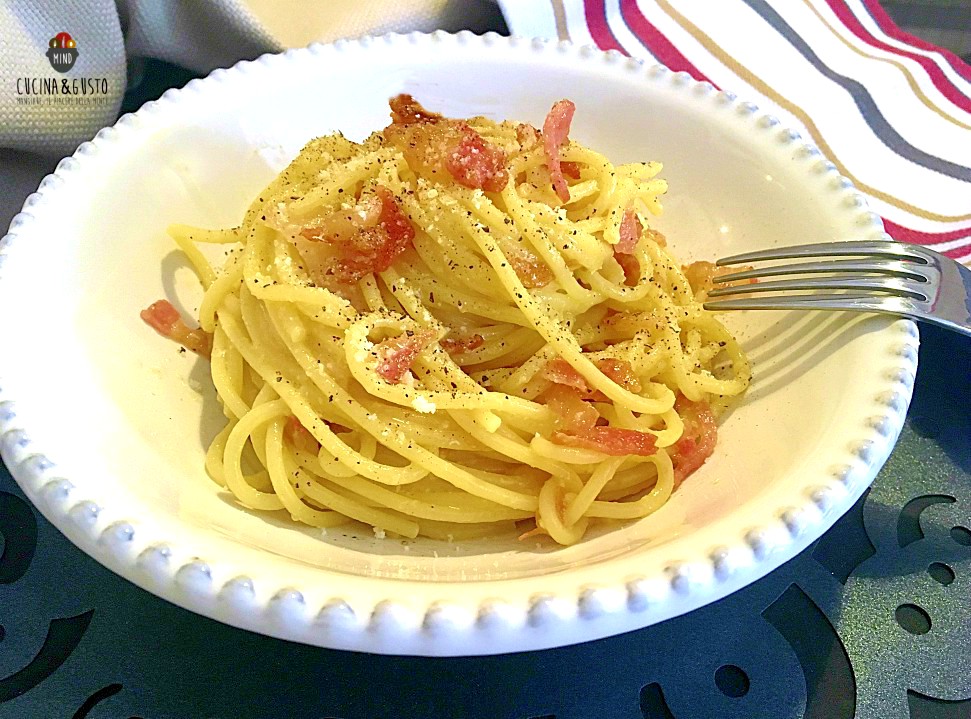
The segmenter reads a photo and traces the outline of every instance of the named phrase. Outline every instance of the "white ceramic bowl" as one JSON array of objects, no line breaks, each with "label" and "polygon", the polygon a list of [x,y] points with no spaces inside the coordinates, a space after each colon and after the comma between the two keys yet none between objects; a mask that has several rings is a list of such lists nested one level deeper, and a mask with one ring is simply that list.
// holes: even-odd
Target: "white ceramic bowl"
[{"label": "white ceramic bowl", "polygon": [[309,138],[339,130],[356,139],[387,123],[387,98],[408,91],[430,107],[454,116],[483,115],[540,122],[555,99],[570,97],[579,106],[571,135],[619,161],[660,159],[671,187],[660,226],[683,261],[783,244],[885,236],[880,221],[818,151],[752,105],[681,74],[593,49],[497,37],[437,34],[385,37],[310,48],[243,63],[167,94],[97,135],[40,184],[0,245],[0,435],[4,460],[38,509],[84,551],[138,585],[190,610],[258,632],[317,645],[398,654],[456,655],[497,653],[574,643],[639,628],[707,604],[751,582],[804,549],[855,502],[885,460],[903,423],[916,367],[917,335],[913,323],[880,317],[783,313],[726,315],[755,363],[755,382],[742,404],[726,419],[714,457],[655,515],[558,550],[500,540],[457,543],[377,539],[368,532],[315,531],[240,509],[203,472],[204,445],[219,421],[205,363],[177,351],[142,324],[137,312],[162,295],[194,310],[200,291],[163,231],[171,221],[218,227],[236,224],[252,198]]}]

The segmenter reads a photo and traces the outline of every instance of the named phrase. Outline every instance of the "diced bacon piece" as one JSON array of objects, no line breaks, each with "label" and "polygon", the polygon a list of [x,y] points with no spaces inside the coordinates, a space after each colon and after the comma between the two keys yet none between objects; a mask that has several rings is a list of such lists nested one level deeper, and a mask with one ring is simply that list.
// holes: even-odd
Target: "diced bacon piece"
[{"label": "diced bacon piece", "polygon": [[632,208],[629,208],[624,215],[619,230],[620,239],[614,249],[615,254],[632,254],[641,236],[643,229],[641,222]]},{"label": "diced bacon piece", "polygon": [[551,179],[554,190],[562,202],[567,203],[570,198],[569,188],[563,173],[559,152],[562,145],[567,141],[572,120],[576,108],[573,102],[566,100],[560,100],[554,104],[545,119],[542,132],[544,141],[544,150]]},{"label": "diced bacon piece", "polygon": [[362,198],[351,211],[335,213],[302,230],[296,242],[297,249],[307,264],[312,278],[326,286],[331,277],[340,285],[351,285],[367,274],[381,272],[389,268],[398,256],[412,246],[415,235],[414,227],[402,211],[391,191],[378,184],[373,194]]},{"label": "diced bacon piece", "polygon": [[400,95],[390,101],[393,122],[384,131],[385,138],[402,151],[408,164],[413,170],[443,183],[453,181],[467,188],[499,193],[509,180],[505,152],[500,148],[485,141],[479,133],[464,121],[449,119],[426,110],[409,95]]},{"label": "diced bacon piece", "polygon": [[624,273],[625,279],[625,284],[629,286],[635,286],[640,278],[641,271],[639,262],[636,256],[632,254],[625,254],[615,251],[614,258],[620,265]]},{"label": "diced bacon piece", "polygon": [[641,384],[634,374],[632,366],[626,360],[622,360],[611,358],[605,358],[596,361],[595,363],[598,367],[607,377],[626,390],[635,393],[641,391]]},{"label": "diced bacon piece", "polygon": [[317,286],[324,287],[339,292],[342,288],[335,275],[335,267],[338,256],[338,251],[334,246],[320,239],[309,239],[301,233],[291,239],[301,259],[300,265],[306,272],[309,277]]},{"label": "diced bacon piece", "polygon": [[381,212],[379,217],[378,226],[382,229],[385,236],[379,249],[373,271],[378,272],[384,271],[393,263],[395,259],[412,245],[416,233],[408,217],[404,214],[391,191],[379,184],[376,188],[376,194],[381,202]]},{"label": "diced bacon piece", "polygon": [[[692,290],[700,301],[707,299],[708,293],[714,288],[714,278],[728,274],[753,268],[750,266],[720,267],[711,262],[703,261],[697,261],[681,268]],[[724,286],[734,286],[755,283],[757,279],[751,279],[725,283]]]},{"label": "diced bacon piece", "polygon": [[461,141],[461,136],[451,131],[449,127],[436,124],[414,123],[404,125],[390,124],[383,132],[388,142],[401,150],[408,165],[412,170],[426,178],[447,184],[451,179],[444,166],[451,149]]},{"label": "diced bacon piece", "polygon": [[526,251],[516,253],[510,253],[507,258],[520,281],[527,288],[531,289],[545,286],[553,280],[553,274],[551,269],[537,257]]},{"label": "diced bacon piece", "polygon": [[480,189],[491,192],[501,192],[507,184],[509,178],[506,166],[506,155],[502,149],[488,143],[473,129],[467,125],[461,125],[461,140],[448,154],[445,165],[448,171],[459,185],[472,189]]},{"label": "diced bacon piece", "polygon": [[584,377],[565,360],[558,357],[548,362],[543,370],[543,376],[547,379],[556,384],[576,389],[585,394],[589,394],[591,390]]},{"label": "diced bacon piece", "polygon": [[553,433],[552,441],[557,444],[594,450],[613,456],[627,456],[631,455],[648,456],[655,454],[657,450],[654,435],[636,430],[603,426],[596,426],[584,433],[580,434],[558,431]]},{"label": "diced bacon piece", "polygon": [[379,376],[391,383],[395,384],[400,383],[422,350],[430,344],[435,337],[435,333],[431,330],[423,330],[418,332],[408,331],[400,335],[384,340],[376,346],[379,360],[376,370]]},{"label": "diced bacon piece", "polygon": [[183,322],[181,316],[176,308],[167,300],[158,300],[141,312],[141,318],[158,332],[164,336],[169,336],[169,331],[172,326]]},{"label": "diced bacon piece", "polygon": [[587,432],[595,426],[599,416],[595,408],[588,403],[584,401],[580,391],[575,388],[562,385],[555,385],[544,393],[546,406],[554,413],[557,430],[569,432],[574,434]]},{"label": "diced bacon piece", "polygon": [[141,319],[163,336],[177,342],[187,349],[207,358],[211,357],[212,343],[212,335],[198,328],[192,329],[188,327],[175,307],[167,300],[158,300],[140,313]]},{"label": "diced bacon piece", "polygon": [[619,229],[619,241],[614,248],[614,259],[620,264],[625,276],[625,284],[629,286],[635,286],[640,278],[640,264],[633,252],[643,233],[644,229],[639,219],[633,209],[629,208],[625,213]]},{"label": "diced bacon piece", "polygon": [[644,228],[642,234],[646,235],[648,239],[652,241],[660,247],[666,247],[667,245],[666,237],[660,232],[651,228]]},{"label": "diced bacon piece", "polygon": [[[525,123],[517,125],[516,132],[517,139],[523,151],[530,151],[537,146],[543,141],[543,135],[539,130],[531,125]],[[564,176],[574,179],[580,179],[581,175],[581,164],[573,161],[560,161],[560,169]]]},{"label": "diced bacon piece", "polygon": [[379,196],[375,194],[357,198],[357,204],[347,209],[343,209],[315,219],[300,231],[300,236],[313,241],[326,241],[336,244],[347,242],[353,242],[356,234],[362,229],[374,227],[379,224],[383,208],[383,203]]},{"label": "diced bacon piece", "polygon": [[403,125],[419,123],[436,123],[444,118],[440,114],[429,111],[414,99],[412,95],[402,93],[390,99],[391,116],[394,124]]},{"label": "diced bacon piece", "polygon": [[656,452],[655,437],[651,434],[634,430],[597,425],[599,416],[595,408],[583,399],[580,390],[562,385],[555,385],[545,393],[546,405],[554,414],[556,428],[551,437],[551,441],[564,446],[577,447],[599,451],[612,456],[640,455],[649,456]]},{"label": "diced bacon piece", "polygon": [[[586,395],[591,395],[595,394],[581,374],[562,358],[556,358],[547,363],[543,371],[545,377],[556,384],[574,388]],[[611,380],[628,391],[639,392],[642,387],[634,374],[631,366],[627,361],[610,358],[604,358],[594,361],[598,368]]]},{"label": "diced bacon piece", "polygon": [[484,338],[478,333],[462,338],[445,338],[440,341],[441,348],[451,355],[462,354],[473,351],[484,345]]},{"label": "diced bacon piece", "polygon": [[712,288],[715,275],[719,268],[713,263],[706,261],[697,261],[682,267],[682,271],[689,284],[694,292],[707,294]]},{"label": "diced bacon piece", "polygon": [[320,449],[320,444],[309,430],[306,429],[295,416],[290,415],[285,423],[283,432],[285,440],[296,449],[316,455]]},{"label": "diced bacon piece", "polygon": [[528,150],[532,148],[540,142],[542,138],[540,131],[536,128],[529,124],[521,123],[516,128],[517,139],[523,149]]},{"label": "diced bacon piece", "polygon": [[579,163],[568,161],[561,161],[560,165],[563,175],[564,175],[573,179],[580,179],[581,175],[581,167]]},{"label": "diced bacon piece", "polygon": [[693,402],[679,394],[674,407],[685,424],[683,435],[675,444],[672,459],[674,466],[674,481],[676,487],[688,476],[702,466],[714,450],[717,440],[717,424],[707,402]]}]

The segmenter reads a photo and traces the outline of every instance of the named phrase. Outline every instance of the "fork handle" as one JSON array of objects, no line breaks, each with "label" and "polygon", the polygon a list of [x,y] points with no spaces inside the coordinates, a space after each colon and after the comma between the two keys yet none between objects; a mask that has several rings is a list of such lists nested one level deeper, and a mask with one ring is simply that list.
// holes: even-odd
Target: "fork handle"
[{"label": "fork handle", "polygon": [[971,271],[957,261],[941,262],[940,267],[941,275],[940,290],[935,302],[929,313],[922,315],[921,319],[927,320],[967,335],[971,336]]}]

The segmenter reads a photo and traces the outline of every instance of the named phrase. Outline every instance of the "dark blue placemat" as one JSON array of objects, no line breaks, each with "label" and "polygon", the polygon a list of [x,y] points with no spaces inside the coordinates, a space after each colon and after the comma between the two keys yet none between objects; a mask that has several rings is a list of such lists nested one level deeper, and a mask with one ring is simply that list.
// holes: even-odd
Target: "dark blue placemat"
[{"label": "dark blue placemat", "polygon": [[926,328],[913,404],[899,444],[867,495],[810,549],[753,585],[703,609],[643,630],[569,648],[482,658],[426,658],[386,657],[313,648],[251,634],[189,613],[128,584],[80,552],[30,506],[4,468],[0,476],[0,719],[105,718],[472,719],[716,718],[817,719],[969,719],[971,709],[971,340]]}]

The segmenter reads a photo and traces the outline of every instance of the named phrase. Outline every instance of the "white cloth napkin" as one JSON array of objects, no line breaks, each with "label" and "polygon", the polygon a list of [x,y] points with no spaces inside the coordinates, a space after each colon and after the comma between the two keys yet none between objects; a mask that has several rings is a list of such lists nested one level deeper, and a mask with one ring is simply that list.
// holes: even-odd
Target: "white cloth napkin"
[{"label": "white cloth napkin", "polygon": [[[202,73],[271,51],[341,38],[390,32],[472,29],[488,29],[500,13],[489,0],[289,0],[132,0],[8,0],[0,3],[0,25],[4,36],[0,48],[0,146],[57,156],[68,154],[103,127],[114,122],[126,89],[126,62],[132,58],[156,57]],[[46,55],[51,40],[64,31],[75,41],[77,56],[73,66],[64,73],[56,71]]]},{"label": "white cloth napkin", "polygon": [[[125,57],[121,23],[113,0],[53,0],[41,3],[13,1],[0,4],[0,26],[5,37],[0,45],[0,146],[51,154],[69,154],[82,141],[88,139],[103,126],[114,123],[125,88]],[[108,94],[94,102],[88,96],[83,104],[70,104],[72,97],[63,95],[39,94],[43,80],[56,81],[58,90],[62,87],[61,80],[71,81],[78,78],[103,78],[107,83]],[[77,39],[78,55],[71,72],[62,74],[53,69],[46,55],[50,40],[63,30]]]}]

